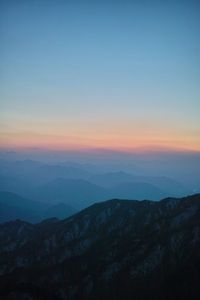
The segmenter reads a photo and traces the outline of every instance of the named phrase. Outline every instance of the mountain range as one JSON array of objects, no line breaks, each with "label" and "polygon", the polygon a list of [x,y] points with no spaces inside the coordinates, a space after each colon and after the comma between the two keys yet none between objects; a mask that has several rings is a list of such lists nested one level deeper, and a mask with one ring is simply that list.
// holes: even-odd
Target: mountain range
[{"label": "mountain range", "polygon": [[113,300],[130,299],[142,300],[146,299],[163,300],[181,299],[194,300],[199,299],[200,289],[199,281],[200,275],[200,194],[181,198],[168,198],[161,201],[151,201],[121,200],[115,199],[95,204],[64,220],[50,219],[34,225],[20,220],[5,223],[0,225],[0,299],[37,299],[78,300],[83,299],[92,300],[115,299]]},{"label": "mountain range", "polygon": [[[81,201],[86,201],[85,205],[80,205],[81,208],[85,207],[93,202],[97,200],[102,200],[112,198],[144,199],[158,200],[166,196],[179,197],[189,194],[193,192],[193,187],[187,186],[171,178],[164,176],[155,176],[139,175],[122,171],[118,171],[102,172],[99,166],[93,168],[77,163],[64,163],[56,164],[40,162],[30,160],[18,161],[8,161],[0,160],[0,191],[6,191],[13,192],[30,199],[35,200],[43,194],[45,201],[53,197],[48,194],[50,186],[53,195],[61,202],[68,202],[73,196],[78,203],[81,196],[81,190],[86,197],[82,197]],[[64,197],[59,194],[57,190],[58,185],[60,185],[60,189],[66,192]],[[122,185],[130,185],[135,186],[131,190],[130,186],[124,189]],[[195,184],[195,189],[198,190],[199,186]],[[59,202],[54,201],[55,205]],[[147,187],[148,192],[145,192]],[[78,194],[80,188],[80,193]]]},{"label": "mountain range", "polygon": [[[63,202],[79,210],[84,208],[96,202],[114,198],[133,199],[143,200],[146,199],[154,200],[156,201],[161,199],[170,195],[172,196],[181,194],[180,189],[177,188],[176,192],[171,192],[171,194],[151,183],[140,181],[132,181],[116,180],[117,184],[113,185],[109,184],[109,180],[107,180],[108,187],[96,184],[84,179],[74,179],[58,178],[52,181],[35,188],[27,195],[31,199],[43,201],[51,203]],[[114,178],[117,174],[112,174]],[[127,178],[130,176],[126,173]],[[103,174],[100,178],[104,178]],[[106,173],[105,178],[108,178]]]},{"label": "mountain range", "polygon": [[12,220],[19,219],[35,223],[47,218],[54,217],[61,218],[65,218],[75,213],[77,211],[69,205],[62,203],[52,205],[42,202],[32,200],[22,197],[15,193],[0,191],[0,223]]}]

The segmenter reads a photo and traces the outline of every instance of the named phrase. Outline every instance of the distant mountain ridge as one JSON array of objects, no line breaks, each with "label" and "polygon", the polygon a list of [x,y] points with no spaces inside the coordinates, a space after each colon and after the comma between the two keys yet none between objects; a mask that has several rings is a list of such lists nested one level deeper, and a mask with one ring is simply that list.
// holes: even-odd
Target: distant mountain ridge
[{"label": "distant mountain ridge", "polygon": [[90,177],[89,176],[89,181],[106,187],[112,187],[118,184],[129,182],[137,183],[138,182],[143,182],[154,185],[162,189],[167,189],[166,193],[167,192],[183,192],[184,188],[180,183],[170,178],[162,176],[144,176],[134,175],[121,171],[117,171],[119,172],[111,172],[102,174],[94,175]]},{"label": "distant mountain ridge", "polygon": [[[28,198],[35,200],[41,199],[41,193],[46,198],[52,199],[51,193],[48,193],[49,187],[57,200],[53,203],[64,202],[69,205],[71,200],[66,198],[72,198],[80,204],[80,194],[82,193],[86,197],[81,199],[81,202],[86,201],[85,205],[78,205],[81,209],[96,201],[104,200],[115,197],[118,198],[122,197],[132,199],[145,199],[158,200],[169,195],[173,197],[180,197],[192,193],[194,189],[190,189],[173,179],[163,176],[157,177],[153,176],[135,175],[122,171],[112,171],[103,173],[97,167],[90,170],[87,165],[83,165],[78,163],[71,163],[49,164],[30,160],[14,161],[6,161],[0,160],[0,190],[4,190],[16,193]],[[65,190],[65,198],[62,192],[56,192],[55,182],[62,179],[66,181],[67,186],[67,180],[71,180],[72,186],[69,186],[67,194],[66,188],[60,183],[61,190]],[[132,183],[137,191],[135,194],[131,188],[129,194],[125,189],[123,194],[121,193],[122,189],[119,194],[119,185]],[[80,181],[80,192],[78,196],[79,185],[78,180],[83,180],[91,186],[86,186],[83,190],[83,186]],[[145,192],[145,185],[143,188],[141,184],[149,185],[150,193]],[[198,189],[198,185],[195,185],[195,189]],[[75,186],[75,182],[77,179],[77,186]],[[74,190],[71,189],[74,185]],[[96,192],[94,186],[96,186]],[[53,190],[54,185],[55,189]]]},{"label": "distant mountain ridge", "polygon": [[13,220],[18,219],[35,223],[40,221],[43,219],[51,217],[65,218],[77,212],[74,208],[62,203],[59,203],[55,205],[46,204],[43,202],[36,201],[28,199],[17,194],[5,191],[0,191],[0,223]]},{"label": "distant mountain ridge", "polygon": [[4,299],[39,299],[78,300],[82,299],[93,300],[111,300],[133,299],[140,300],[150,299],[159,300],[165,300],[180,299],[195,300],[199,299],[200,288],[199,284],[200,272],[200,194],[181,198],[168,198],[158,202],[144,201],[112,200],[95,204],[77,214],[62,221],[53,219],[34,225],[20,221],[9,222],[0,225],[0,296]]},{"label": "distant mountain ridge", "polygon": [[30,195],[34,199],[42,200],[44,201],[55,204],[59,202],[65,203],[79,210],[88,206],[98,201],[105,200],[109,198],[108,194],[105,189],[101,187],[91,183],[86,180],[80,179],[74,179],[58,178],[46,184],[39,187],[33,191]]},{"label": "distant mountain ridge", "polygon": [[112,198],[135,199],[142,200],[146,199],[155,200],[160,200],[168,195],[166,192],[150,183],[142,182],[123,182],[119,184],[112,187],[103,187],[94,183],[81,179],[73,179],[59,178],[50,182],[35,189],[30,193],[29,198],[55,204],[59,202],[63,202],[80,210],[96,202],[101,201],[107,200]]}]

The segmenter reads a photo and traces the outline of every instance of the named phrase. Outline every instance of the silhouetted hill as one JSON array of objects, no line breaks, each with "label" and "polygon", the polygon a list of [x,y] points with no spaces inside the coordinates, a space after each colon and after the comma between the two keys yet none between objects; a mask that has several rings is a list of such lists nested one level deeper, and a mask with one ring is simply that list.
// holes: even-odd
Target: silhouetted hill
[{"label": "silhouetted hill", "polygon": [[132,182],[134,177],[133,175],[127,173],[122,171],[117,171],[119,172],[110,172],[102,174],[98,174],[90,176],[89,178],[90,182],[92,182],[99,185],[107,187],[112,187],[112,186],[126,182]]},{"label": "silhouetted hill", "polygon": [[142,182],[127,182],[116,185],[112,188],[110,188],[110,192],[112,197],[119,198],[132,199],[132,198],[140,200],[146,199],[155,200],[159,200],[162,198],[167,196],[167,193],[166,193],[160,189],[153,185],[148,183]]},{"label": "silhouetted hill", "polygon": [[1,223],[7,221],[16,219],[20,219],[31,222],[36,222],[40,220],[39,211],[43,211],[46,207],[45,204],[31,200],[25,198],[20,196],[20,195],[13,193],[4,191],[0,191],[0,221]]},{"label": "silhouetted hill", "polygon": [[174,196],[181,196],[187,194],[188,192],[187,188],[186,188],[178,182],[170,178],[162,176],[158,177],[152,176],[142,176],[134,175],[124,172],[120,171],[118,172],[113,172],[101,174],[90,176],[88,180],[91,182],[104,187],[113,187],[117,185],[128,183],[132,183],[131,182],[134,184],[141,183],[150,184],[154,186],[154,187],[163,191],[163,194]]},{"label": "silhouetted hill", "polygon": [[58,204],[51,206],[47,209],[46,210],[43,215],[43,219],[48,218],[53,218],[55,217],[59,219],[64,219],[76,213],[77,212],[74,208],[70,206],[65,204],[66,203],[58,203]]},{"label": "silhouetted hill", "polygon": [[0,175],[0,190],[3,191],[7,191],[19,194],[25,194],[30,193],[30,192],[34,186],[34,183],[30,183],[30,181],[23,177],[24,178],[15,177],[12,175]]},{"label": "silhouetted hill", "polygon": [[163,191],[155,186],[151,184],[140,182],[128,182],[122,183],[110,188],[105,188],[81,179],[68,179],[60,178],[41,186],[30,193],[29,197],[33,199],[47,202],[56,204],[62,202],[79,210],[84,208],[96,202],[113,198],[133,199],[137,199],[141,200],[145,199],[158,200],[162,198],[167,196],[167,193]]},{"label": "silhouetted hill", "polygon": [[35,223],[40,221],[45,218],[55,217],[60,218],[65,218],[75,213],[76,211],[75,209],[64,204],[58,204],[54,206],[40,202],[31,200],[20,196],[20,195],[13,193],[4,191],[0,191],[0,223],[12,220],[19,219]]},{"label": "silhouetted hill", "polygon": [[85,180],[79,179],[69,179],[59,178],[52,181],[47,184],[41,186],[31,193],[30,197],[50,203],[58,203],[62,202],[79,210],[90,205],[95,202],[108,199],[108,192],[103,188],[89,182]]},{"label": "silhouetted hill", "polygon": [[78,163],[77,165],[68,163],[69,164],[49,164],[32,160],[7,161],[0,160],[0,186],[1,190],[8,190],[14,192],[19,192],[23,191],[27,192],[27,184],[30,190],[30,188],[41,184],[45,184],[56,179],[60,177],[65,178],[72,179],[87,178],[90,173],[85,170]]},{"label": "silhouetted hill", "polygon": [[[122,184],[131,182],[134,184],[139,183],[152,184],[154,187],[163,191],[162,196],[169,195],[173,197],[182,196],[192,193],[199,185],[195,184],[192,188],[186,187],[186,184],[183,185],[174,179],[162,176],[140,176],[122,171],[115,171],[104,173],[103,174],[100,167],[94,165],[93,168],[88,170],[88,166],[79,163],[71,162],[56,164],[40,162],[31,160],[5,161],[0,159],[0,190],[4,190],[16,193],[24,196],[28,198],[32,198],[32,195],[38,187],[45,185],[56,180],[59,178],[71,180],[79,180],[81,179],[103,188],[109,189]],[[131,193],[127,198],[138,198],[142,199],[143,191],[141,191],[141,195]],[[117,195],[115,192],[115,197],[125,197],[125,195]],[[107,192],[107,199],[113,196]],[[93,202],[95,202],[96,197],[94,194]],[[157,197],[156,193],[152,199]],[[63,198],[59,200],[63,203]]]},{"label": "silhouetted hill", "polygon": [[112,200],[96,204],[65,220],[61,221],[53,219],[34,225],[20,221],[10,222],[0,225],[0,296],[4,299],[63,299],[76,300],[82,299],[93,300],[113,299],[142,300],[146,299],[163,300],[181,299],[194,300],[199,299],[200,288],[199,284],[200,272],[200,194],[179,199],[168,198],[158,202],[144,201]]}]

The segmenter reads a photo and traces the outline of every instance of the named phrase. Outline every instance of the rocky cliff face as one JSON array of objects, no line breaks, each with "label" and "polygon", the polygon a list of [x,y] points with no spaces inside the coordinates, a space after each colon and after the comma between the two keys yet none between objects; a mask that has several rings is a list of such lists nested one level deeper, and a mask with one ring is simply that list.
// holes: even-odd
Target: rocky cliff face
[{"label": "rocky cliff face", "polygon": [[0,296],[4,299],[69,299],[73,300],[82,299],[117,299],[197,299],[200,292],[199,284],[200,272],[200,194],[180,199],[169,198],[159,202],[143,201],[112,200],[96,204],[63,221],[51,219],[35,225],[17,220],[0,225]]}]

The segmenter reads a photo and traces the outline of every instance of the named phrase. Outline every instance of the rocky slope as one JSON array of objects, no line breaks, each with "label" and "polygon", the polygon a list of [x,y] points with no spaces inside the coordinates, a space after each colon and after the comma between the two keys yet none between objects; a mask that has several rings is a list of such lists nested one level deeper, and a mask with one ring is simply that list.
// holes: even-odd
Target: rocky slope
[{"label": "rocky slope", "polygon": [[142,201],[112,200],[96,204],[65,220],[50,219],[38,224],[34,225],[18,220],[0,225],[0,299],[69,299],[73,300],[84,299],[92,300],[109,299],[136,299],[140,300],[147,299],[199,299],[200,289],[199,285],[200,271],[200,194],[180,199],[170,198],[158,202]]}]

